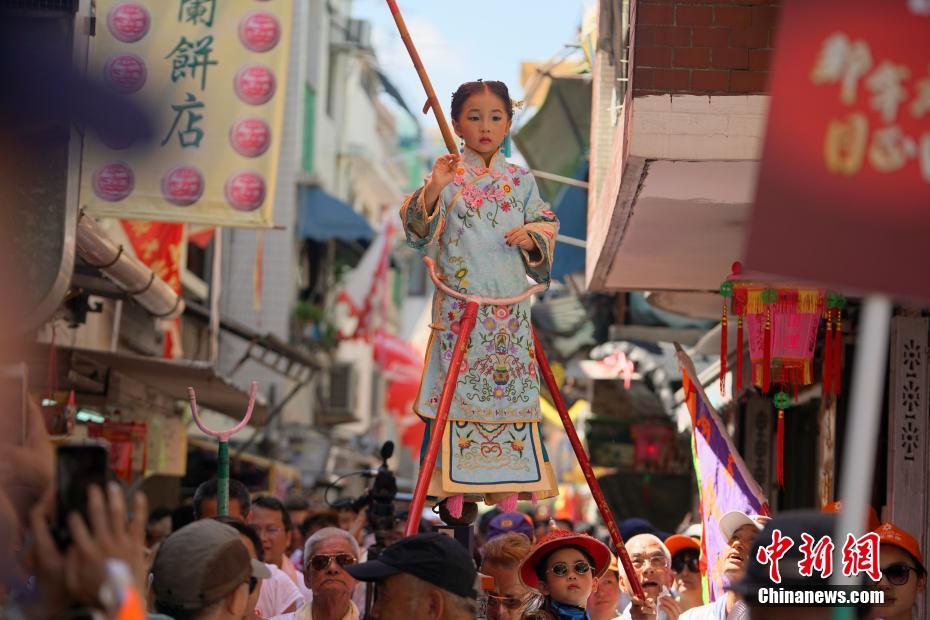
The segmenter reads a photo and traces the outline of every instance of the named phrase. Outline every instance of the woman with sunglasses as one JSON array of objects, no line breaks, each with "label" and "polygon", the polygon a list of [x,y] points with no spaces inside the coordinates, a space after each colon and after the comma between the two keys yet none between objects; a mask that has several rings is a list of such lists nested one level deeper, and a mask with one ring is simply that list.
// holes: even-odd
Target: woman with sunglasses
[{"label": "woman with sunglasses", "polygon": [[523,620],[591,620],[586,608],[591,593],[597,590],[599,580],[609,568],[611,554],[608,547],[593,537],[554,528],[536,545],[521,564],[519,572],[521,580],[527,587],[534,589],[540,594],[529,601],[522,616]]},{"label": "woman with sunglasses", "polygon": [[674,574],[673,588],[679,603],[682,612],[703,605],[702,583],[699,564],[700,552],[700,542],[693,537],[681,534],[669,536],[664,542],[672,557],[671,562],[671,567]]},{"label": "woman with sunglasses", "polygon": [[891,523],[886,522],[873,531],[878,534],[880,543],[879,558],[882,577],[877,587],[884,593],[884,604],[873,608],[868,616],[872,620],[912,620],[914,606],[918,595],[925,590],[927,579],[927,574],[918,542],[913,536]]}]

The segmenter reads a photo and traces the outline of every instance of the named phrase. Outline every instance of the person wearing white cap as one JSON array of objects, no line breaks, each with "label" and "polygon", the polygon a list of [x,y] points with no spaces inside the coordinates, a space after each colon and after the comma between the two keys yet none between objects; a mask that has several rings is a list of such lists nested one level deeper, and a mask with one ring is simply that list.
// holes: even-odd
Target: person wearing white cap
[{"label": "person wearing white cap", "polygon": [[[760,515],[748,515],[739,511],[730,511],[723,515],[719,522],[721,532],[728,543],[723,556],[723,568],[726,579],[732,584],[742,579],[745,574],[750,551],[755,540],[768,518]],[[725,620],[732,611],[739,597],[733,592],[727,591],[725,595],[711,603],[685,611],[678,620]]]}]

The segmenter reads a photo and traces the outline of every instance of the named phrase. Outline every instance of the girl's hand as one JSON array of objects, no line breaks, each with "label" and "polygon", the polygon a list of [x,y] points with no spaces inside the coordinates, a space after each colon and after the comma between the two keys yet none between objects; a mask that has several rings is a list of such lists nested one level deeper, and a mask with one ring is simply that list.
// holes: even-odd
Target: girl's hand
[{"label": "girl's hand", "polygon": [[453,179],[455,175],[455,171],[461,158],[460,154],[449,154],[438,158],[434,164],[431,176],[424,189],[424,202],[426,206],[428,216],[432,216],[435,210],[437,202],[441,192]]},{"label": "girl's hand", "polygon": [[433,185],[436,190],[441,190],[453,180],[458,164],[462,158],[459,154],[449,154],[438,158],[433,165],[430,185]]},{"label": "girl's hand", "polygon": [[530,252],[536,249],[536,245],[526,227],[522,226],[511,229],[505,233],[505,240],[508,246],[516,246],[523,250]]}]

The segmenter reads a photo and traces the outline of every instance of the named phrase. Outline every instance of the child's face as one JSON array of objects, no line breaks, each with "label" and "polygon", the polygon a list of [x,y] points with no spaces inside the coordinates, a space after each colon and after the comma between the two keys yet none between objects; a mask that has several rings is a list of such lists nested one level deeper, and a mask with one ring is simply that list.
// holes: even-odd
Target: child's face
[{"label": "child's face", "polygon": [[456,134],[463,139],[468,147],[482,155],[489,155],[494,153],[502,144],[510,129],[511,120],[508,116],[507,107],[504,101],[488,89],[484,89],[471,95],[466,99],[458,119],[453,119],[453,126]]},{"label": "child's face", "polygon": [[[556,551],[547,560],[545,581],[540,581],[539,589],[542,594],[550,596],[554,600],[561,603],[585,608],[589,597],[597,588],[597,581],[594,577],[594,568],[590,566],[589,560],[578,550],[574,548],[566,548]],[[581,575],[576,572],[575,565],[580,562],[589,565],[589,569]],[[556,572],[565,573],[561,569],[552,570],[558,565],[564,565],[568,573],[560,577]]]}]

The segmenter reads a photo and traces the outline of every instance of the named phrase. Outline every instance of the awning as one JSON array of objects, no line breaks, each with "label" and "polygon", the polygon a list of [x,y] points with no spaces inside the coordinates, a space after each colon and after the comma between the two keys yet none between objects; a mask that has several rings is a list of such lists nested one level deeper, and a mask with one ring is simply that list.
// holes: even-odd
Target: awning
[{"label": "awning", "polygon": [[[186,400],[188,386],[195,388],[198,405],[238,420],[245,414],[249,393],[218,373],[210,363],[201,361],[179,361],[119,352],[110,352],[90,349],[57,347],[58,366],[69,378],[59,383],[63,388],[79,379],[88,371],[95,377],[94,381],[108,387],[110,382],[107,378],[110,372],[120,373],[163,393],[171,399]],[[30,360],[30,373],[43,373],[37,376],[47,376],[48,347],[44,346],[36,349],[38,357]],[[268,407],[263,395],[258,393],[250,425],[258,427],[263,425],[268,415]]]},{"label": "awning", "polygon": [[[577,173],[589,149],[592,99],[592,87],[590,79],[584,76],[553,78],[546,99],[534,116],[513,135],[514,142],[531,168],[571,178]],[[544,199],[554,202],[563,185],[553,181],[537,178],[537,182]]]},{"label": "awning", "polygon": [[299,190],[299,211],[298,233],[300,238],[318,241],[327,241],[333,239],[348,241],[372,239],[374,233],[368,222],[349,205],[317,187],[301,186]]}]

